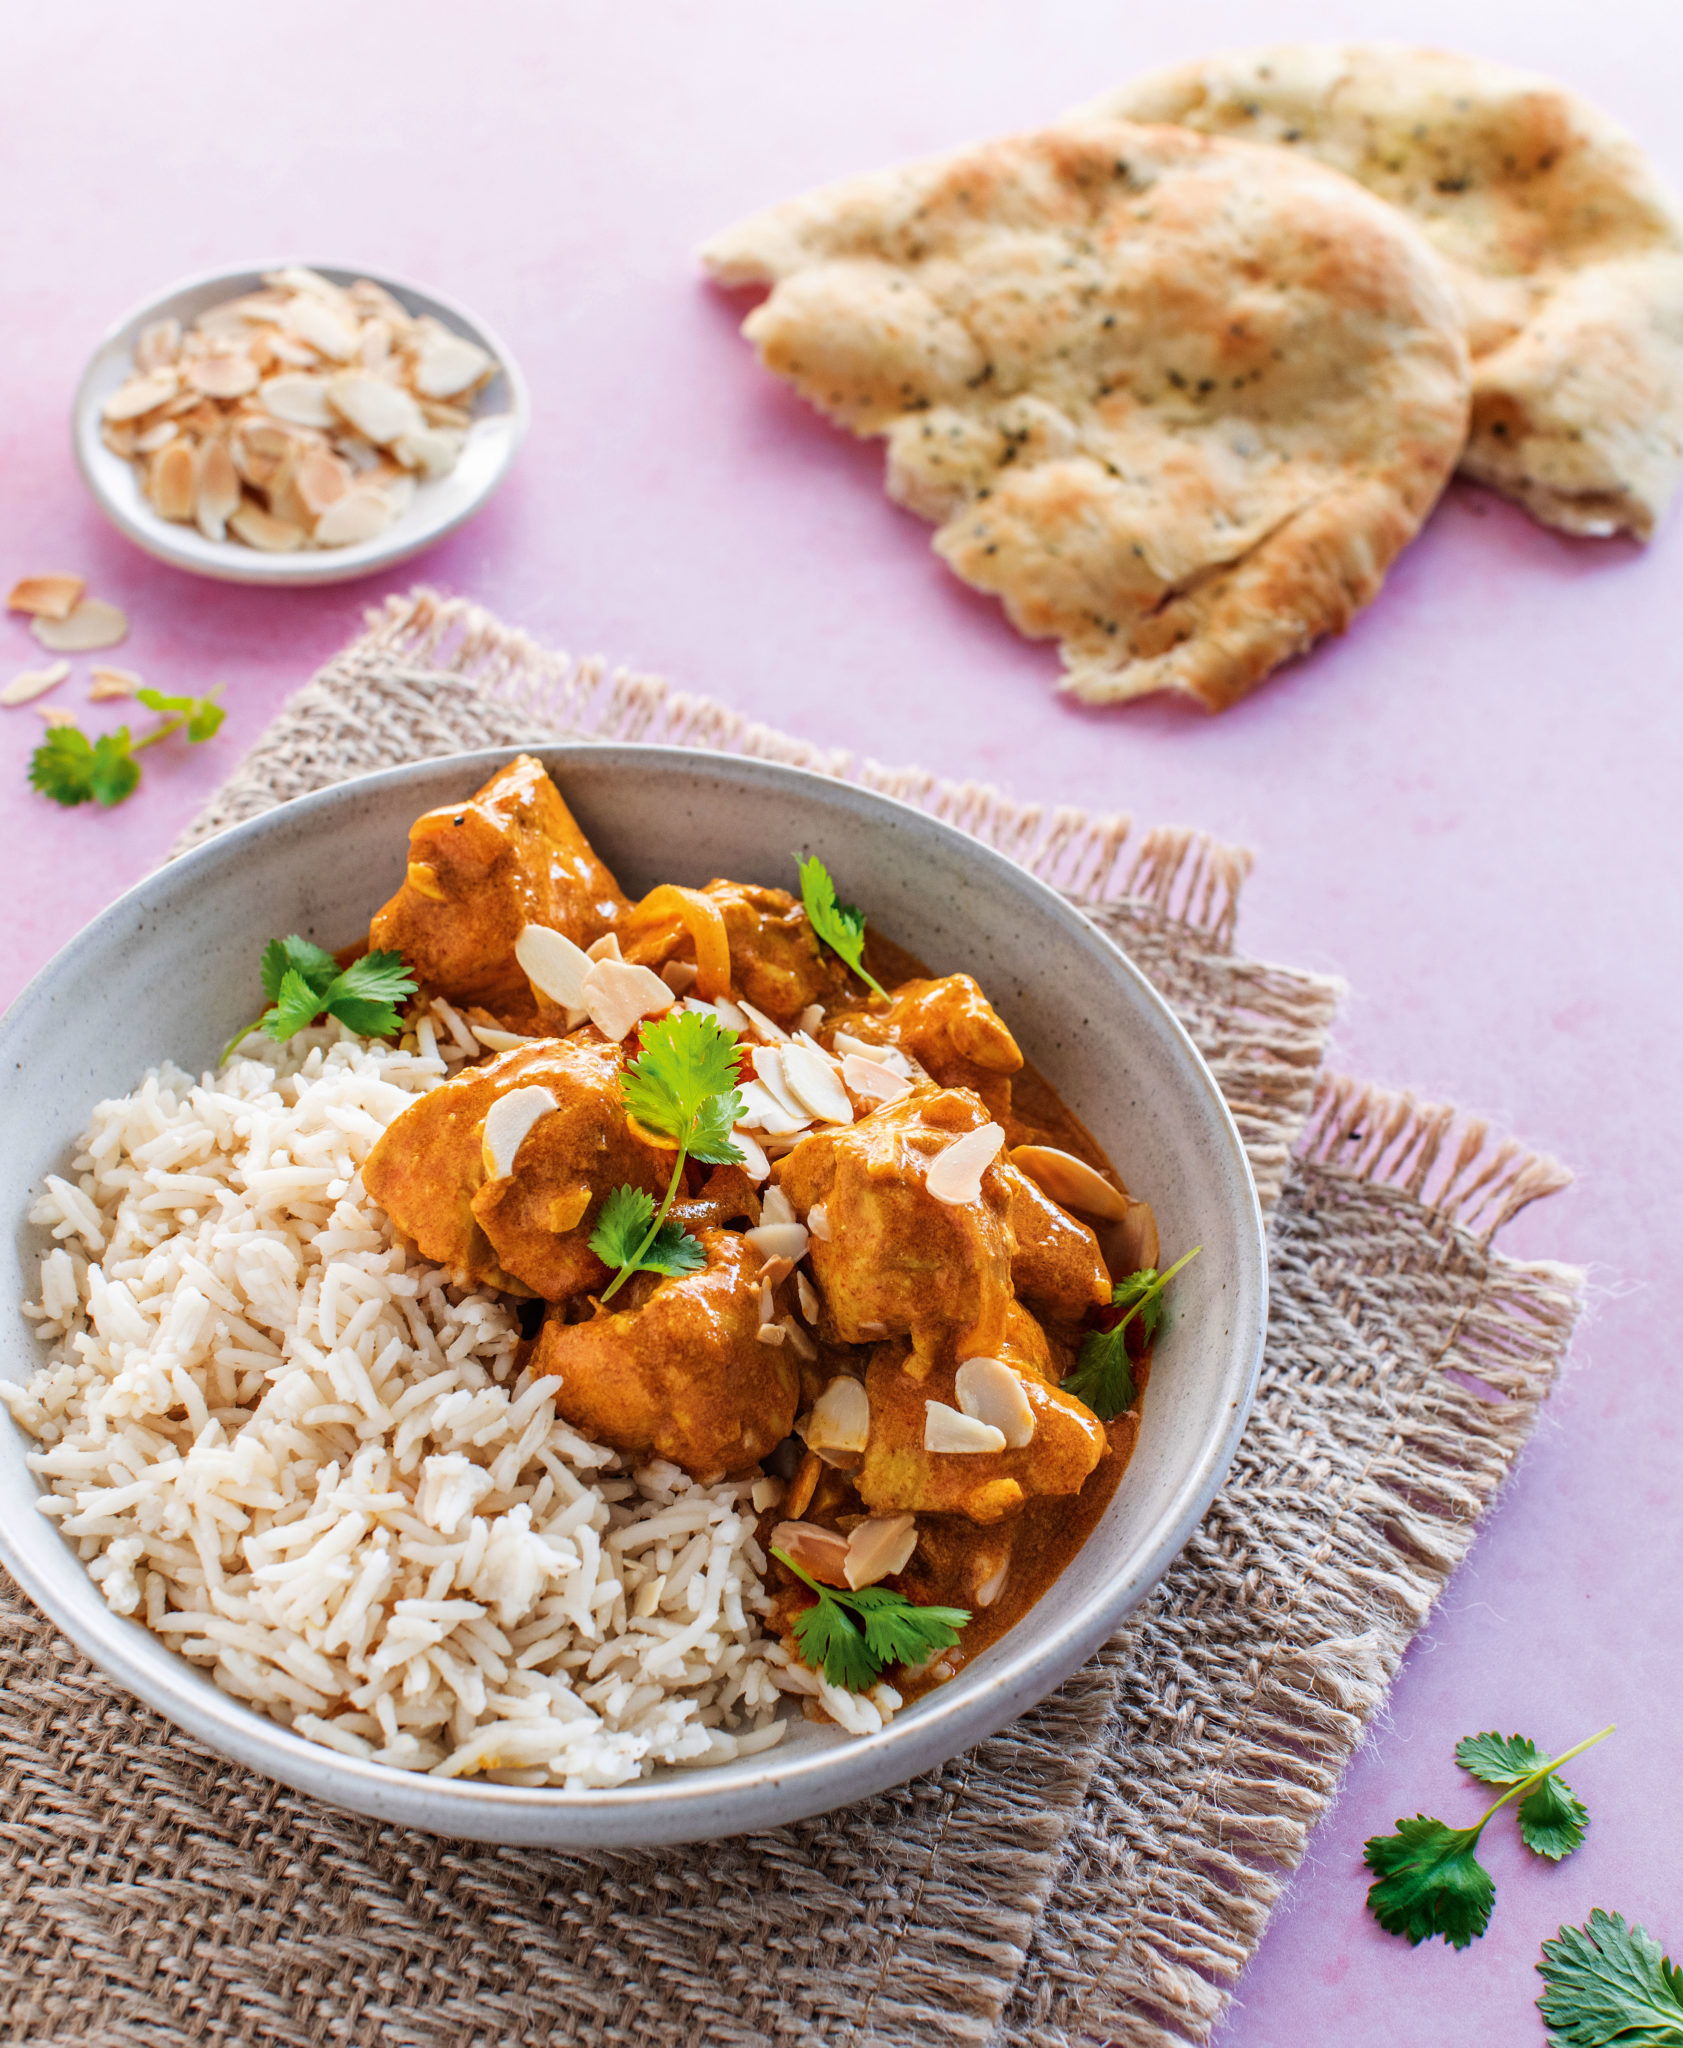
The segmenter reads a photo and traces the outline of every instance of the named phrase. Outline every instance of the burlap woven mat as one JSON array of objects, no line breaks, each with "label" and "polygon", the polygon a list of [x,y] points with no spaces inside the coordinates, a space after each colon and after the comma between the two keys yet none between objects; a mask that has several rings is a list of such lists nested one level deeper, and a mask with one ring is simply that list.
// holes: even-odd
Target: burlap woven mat
[{"label": "burlap woven mat", "polygon": [[589,1857],[446,1842],[332,1811],[223,1762],[112,1687],[15,1594],[0,1605],[0,2008],[11,2043],[416,2043],[416,2048],[707,2043],[900,2048],[997,2041],[1004,2048],[1110,2039],[1138,2048],[1204,2041],[1402,1655],[1534,1425],[1581,1306],[1577,1273],[1500,1256],[1489,1239],[1521,1205],[1564,1184],[1564,1172],[1462,1117],[1319,1072],[1336,985],[1236,955],[1232,936],[1247,857],[1198,836],[1012,803],[992,791],[830,757],[658,683],[548,654],[471,607],[421,594],[391,606],[282,713],[190,837],[356,772],[464,747],[566,736],[637,738],[751,752],[861,779],[948,817],[1063,886],[1140,962],[1184,1019],[1233,1105],[1272,1218],[1273,1307],[1261,1395],[1231,1476],[1196,1536],[1144,1608],[1057,1697],[944,1769],[868,1803],[771,1834],[667,1851]]}]

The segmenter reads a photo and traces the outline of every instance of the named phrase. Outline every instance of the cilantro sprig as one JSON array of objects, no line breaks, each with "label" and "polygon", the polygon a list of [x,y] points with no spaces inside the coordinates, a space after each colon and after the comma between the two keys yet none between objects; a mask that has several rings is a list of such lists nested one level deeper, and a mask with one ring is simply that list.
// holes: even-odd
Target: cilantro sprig
[{"label": "cilantro sprig", "polygon": [[1149,1267],[1126,1276],[1113,1287],[1112,1306],[1126,1311],[1109,1328],[1091,1331],[1082,1340],[1075,1372],[1061,1382],[1062,1389],[1082,1401],[1103,1422],[1112,1421],[1132,1405],[1137,1391],[1124,1335],[1136,1317],[1146,1343],[1153,1341],[1161,1322],[1165,1290],[1170,1280],[1198,1255],[1201,1245],[1186,1253],[1163,1273]]},{"label": "cilantro sprig", "polygon": [[268,942],[261,959],[261,981],[270,1005],[259,1018],[237,1031],[223,1050],[219,1064],[224,1063],[248,1036],[260,1029],[279,1043],[327,1013],[361,1036],[388,1037],[399,1031],[398,1003],[415,992],[417,984],[404,967],[401,955],[394,951],[372,952],[341,970],[332,954],[295,934]]},{"label": "cilantro sprig", "polygon": [[901,1593],[880,1585],[850,1591],[827,1586],[811,1577],[783,1550],[774,1548],[771,1554],[818,1596],[816,1604],[802,1610],[793,1623],[796,1642],[804,1661],[836,1685],[853,1692],[866,1691],[886,1667],[894,1663],[917,1664],[958,1642],[960,1630],[972,1618],[968,1610],[939,1606],[917,1607]]},{"label": "cilantro sprig", "polygon": [[1527,1739],[1490,1733],[1462,1739],[1456,1753],[1463,1766],[1484,1782],[1508,1787],[1471,1827],[1458,1829],[1424,1815],[1398,1820],[1396,1834],[1368,1839],[1363,1858],[1375,1877],[1367,1896],[1367,1906],[1382,1927],[1414,1945],[1439,1934],[1455,1948],[1464,1948],[1487,1931],[1495,1896],[1495,1882],[1477,1859],[1476,1848],[1483,1829],[1496,1812],[1513,1800],[1521,1800],[1521,1836],[1534,1852],[1556,1860],[1581,1843],[1589,1815],[1562,1785],[1536,1799],[1560,1767],[1615,1732],[1611,1725],[1557,1757],[1543,1757]]},{"label": "cilantro sprig", "polygon": [[879,996],[886,998],[886,992],[862,965],[866,919],[857,908],[839,902],[833,880],[818,856],[797,859],[803,904],[815,933]]},{"label": "cilantro sprig", "polygon": [[31,756],[28,779],[33,788],[67,808],[91,801],[109,809],[127,798],[139,783],[142,769],[134,756],[183,730],[192,744],[213,738],[225,717],[218,686],[204,697],[168,696],[147,687],[136,692],[139,702],[162,715],[164,721],[135,740],[126,725],[92,740],[75,724],[54,726]]},{"label": "cilantro sprig", "polygon": [[1544,1942],[1537,1969],[1546,1987],[1536,2005],[1557,2048],[1683,2048],[1683,1969],[1671,1961],[1644,1928],[1597,1908],[1583,1927],[1561,1927],[1556,1939]]},{"label": "cilantro sprig", "polygon": [[739,1034],[704,1011],[684,1009],[642,1026],[640,1053],[623,1068],[619,1083],[625,1110],[642,1127],[678,1147],[670,1181],[657,1212],[648,1193],[623,1184],[609,1193],[589,1242],[596,1255],[618,1272],[600,1297],[605,1304],[634,1272],[648,1270],[670,1275],[699,1270],[706,1258],[698,1241],[667,1218],[689,1157],[708,1165],[740,1164],[745,1156],[730,1136],[745,1107],[737,1090]]}]

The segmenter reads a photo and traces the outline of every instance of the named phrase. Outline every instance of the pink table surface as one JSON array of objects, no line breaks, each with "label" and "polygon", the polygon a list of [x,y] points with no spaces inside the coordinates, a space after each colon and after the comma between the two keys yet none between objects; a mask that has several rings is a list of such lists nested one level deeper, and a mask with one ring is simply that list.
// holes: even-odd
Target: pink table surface
[{"label": "pink table surface", "polygon": [[[1490,497],[1457,486],[1356,627],[1216,722],[1163,703],[1098,715],[1054,698],[1055,655],[1021,640],[931,557],[925,528],[883,499],[880,450],[839,438],[758,370],[691,254],[705,232],[807,184],[1043,119],[1130,70],[1259,35],[1427,37],[1554,71],[1628,120],[1683,183],[1674,116],[1683,14],[1657,0],[1415,0],[1413,5],[1188,0],[1172,11],[948,0],[627,8],[518,0],[485,9],[297,0],[282,9],[58,3],[10,13],[0,107],[10,309],[0,340],[0,577],[73,567],[133,614],[121,661],[176,689],[226,681],[231,715],[217,745],[151,753],[142,792],[115,814],[60,813],[24,787],[34,714],[0,714],[0,819],[7,901],[1,999],[153,862],[289,692],[356,629],[363,606],[418,579],[477,598],[550,643],[648,667],[815,740],[996,782],[1016,793],[1196,824],[1259,850],[1241,931],[1248,950],[1349,977],[1335,1057],[1349,1069],[1478,1109],[1577,1167],[1576,1188],[1519,1221],[1510,1248],[1589,1265],[1594,1305],[1534,1447],[1418,1643],[1244,1980],[1221,2046],[1412,2039],[1449,2047],[1535,2041],[1539,1940],[1596,1905],[1625,1910],[1683,1953],[1683,1863],[1677,1819],[1678,1582],[1683,1576],[1675,1333],[1665,1288],[1677,1231],[1682,519],[1649,547],[1563,540]],[[80,365],[109,320],[177,275],[283,249],[412,275],[480,310],[516,351],[534,388],[534,432],[504,493],[478,520],[410,568],[360,586],[264,596],[154,566],[103,525],[71,466],[65,418]],[[1587,1846],[1559,1869],[1528,1862],[1505,1830],[1488,1841],[1500,1895],[1492,1934],[1471,1954],[1406,1949],[1364,1916],[1360,1842],[1402,1812],[1477,1810],[1449,1755],[1460,1733],[1499,1724],[1561,1748],[1612,1719],[1620,1734],[1571,1773],[1595,1817]],[[0,668],[27,665],[34,645],[16,620],[0,622]]]}]

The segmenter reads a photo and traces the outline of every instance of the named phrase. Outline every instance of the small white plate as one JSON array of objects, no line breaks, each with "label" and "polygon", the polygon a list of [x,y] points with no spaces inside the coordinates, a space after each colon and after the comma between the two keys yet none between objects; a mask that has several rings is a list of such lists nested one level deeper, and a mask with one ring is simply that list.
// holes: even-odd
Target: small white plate
[{"label": "small white plate", "polygon": [[110,452],[101,438],[101,409],[106,398],[132,373],[132,352],[140,331],[153,322],[174,316],[186,328],[209,306],[262,288],[264,275],[296,259],[280,259],[212,273],[182,281],[129,314],[107,333],[82,376],[74,403],[71,435],[78,466],[99,507],[119,530],[153,557],[213,579],[266,586],[308,586],[355,580],[409,558],[459,526],[485,503],[504,478],[528,425],[530,408],[526,385],[506,346],[490,329],[448,300],[371,269],[318,264],[306,266],[343,286],[364,277],[381,286],[413,314],[426,314],[490,352],[500,371],[473,401],[474,418],[460,460],[449,476],[419,484],[411,505],[375,539],[345,547],[269,555],[234,541],[209,541],[196,528],[162,519],[144,498],[136,465]]}]

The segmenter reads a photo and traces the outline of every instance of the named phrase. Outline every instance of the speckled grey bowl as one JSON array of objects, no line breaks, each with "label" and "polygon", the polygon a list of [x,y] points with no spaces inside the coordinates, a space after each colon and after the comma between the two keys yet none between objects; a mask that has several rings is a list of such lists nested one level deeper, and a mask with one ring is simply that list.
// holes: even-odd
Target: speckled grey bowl
[{"label": "speckled grey bowl", "polygon": [[[662,879],[698,884],[717,874],[788,884],[796,850],[818,852],[878,926],[941,971],[974,971],[1023,1044],[1157,1213],[1166,1249],[1204,1249],[1179,1282],[1146,1402],[1140,1444],[1121,1488],[1078,1558],[1026,1618],[951,1681],[866,1740],[797,1720],[781,1746],[736,1763],[583,1794],[430,1778],[346,1758],[300,1738],[233,1701],[138,1623],[113,1615],[54,1524],[37,1513],[24,1433],[0,1416],[0,1557],[36,1603],[115,1680],[218,1752],[326,1801],[439,1834],[515,1844],[613,1848],[757,1831],[857,1800],[949,1759],[1034,1705],[1079,1666],[1149,1591],[1190,1534],[1227,1470],[1253,1394],[1267,1315],[1266,1259],[1258,1202],[1234,1124],[1207,1068],[1159,996],[1092,923],[1013,863],[927,815],[872,793],[779,765],[673,749],[590,745],[539,749],[584,828],[633,895]],[[93,1102],[129,1090],[156,1061],[203,1067],[250,1009],[258,950],[269,936],[296,930],[332,947],[352,940],[403,873],[407,826],[418,813],[472,792],[513,749],[420,764],[338,785],[228,831],[131,890],[66,947],[0,1020],[0,1186],[9,1222],[0,1252],[0,1298],[13,1305],[34,1293],[42,1236],[23,1220],[41,1175],[64,1167]],[[39,1342],[15,1306],[0,1307],[0,1373],[18,1380],[37,1363]]]}]

